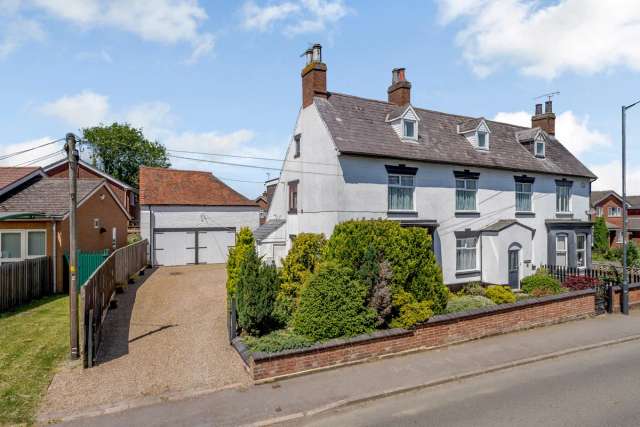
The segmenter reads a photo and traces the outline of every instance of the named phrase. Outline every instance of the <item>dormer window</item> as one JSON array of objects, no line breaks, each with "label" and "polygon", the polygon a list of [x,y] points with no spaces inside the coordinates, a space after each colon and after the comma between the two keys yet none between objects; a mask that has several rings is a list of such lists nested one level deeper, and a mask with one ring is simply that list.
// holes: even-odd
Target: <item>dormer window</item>
[{"label": "dormer window", "polygon": [[477,134],[477,145],[479,149],[488,149],[488,133],[480,131],[478,131]]},{"label": "dormer window", "polygon": [[534,148],[536,157],[544,158],[545,156],[545,144],[543,139],[536,139],[535,142],[535,146]]},{"label": "dormer window", "polygon": [[403,122],[403,137],[405,138],[412,139],[416,139],[416,123],[414,120],[404,119]]}]

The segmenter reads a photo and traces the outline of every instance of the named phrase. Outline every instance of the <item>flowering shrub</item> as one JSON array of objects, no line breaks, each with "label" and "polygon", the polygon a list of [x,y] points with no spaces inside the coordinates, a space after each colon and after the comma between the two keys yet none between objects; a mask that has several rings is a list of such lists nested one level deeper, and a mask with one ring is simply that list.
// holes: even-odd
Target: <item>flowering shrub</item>
[{"label": "flowering shrub", "polygon": [[563,284],[564,287],[574,291],[577,290],[591,289],[602,284],[602,282],[599,278],[584,276],[573,275],[567,277]]}]

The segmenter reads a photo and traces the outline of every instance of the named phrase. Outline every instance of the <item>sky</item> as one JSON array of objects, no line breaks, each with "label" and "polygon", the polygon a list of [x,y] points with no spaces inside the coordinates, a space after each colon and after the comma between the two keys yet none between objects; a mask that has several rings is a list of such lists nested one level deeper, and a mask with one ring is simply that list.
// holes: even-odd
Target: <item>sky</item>
[{"label": "sky", "polygon": [[[640,99],[640,2],[625,0],[440,0],[430,1],[280,0],[219,1],[185,0],[0,0],[0,156],[46,143],[89,126],[124,121],[141,128],[146,136],[172,149],[212,154],[193,155],[168,151],[173,168],[208,170],[250,198],[263,192],[263,180],[277,176],[301,105],[300,71],[305,64],[300,55],[311,43],[322,43],[329,91],[385,100],[393,67],[405,67],[412,86],[412,104],[423,108],[526,125],[541,94],[560,91],[553,99],[556,115],[556,137],[599,177],[592,188],[621,190],[621,108]],[[640,105],[627,111],[628,193],[640,195]],[[60,156],[61,142],[0,161],[4,165],[47,164]],[[206,161],[183,160],[175,156],[198,158]]]}]

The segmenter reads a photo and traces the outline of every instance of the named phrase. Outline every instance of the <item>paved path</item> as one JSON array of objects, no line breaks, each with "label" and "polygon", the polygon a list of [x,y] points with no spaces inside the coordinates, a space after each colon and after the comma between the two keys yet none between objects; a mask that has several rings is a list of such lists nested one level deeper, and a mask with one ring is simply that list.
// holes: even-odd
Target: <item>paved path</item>
[{"label": "paved path", "polygon": [[632,311],[632,316],[610,315],[488,338],[436,350],[414,353],[341,368],[255,386],[230,389],[186,399],[160,403],[87,419],[77,420],[69,425],[84,426],[202,426],[207,425],[232,426],[294,419],[293,424],[304,420],[304,416],[355,402],[392,394],[408,388],[423,389],[427,385],[450,380],[466,375],[483,373],[520,363],[533,363],[532,358],[542,358],[586,346],[602,345],[605,341],[625,339],[640,339],[640,311]]},{"label": "paved path", "polygon": [[226,303],[225,270],[222,265],[202,265],[196,266],[160,268],[145,276],[123,294],[117,295],[118,308],[109,312],[105,325],[105,333],[98,366],[84,371],[77,363],[65,367],[57,374],[49,388],[39,419],[57,419],[74,414],[90,412],[101,408],[129,404],[155,396],[163,396],[200,389],[209,390],[240,383],[245,384],[250,381],[236,352],[228,345],[225,310]]},{"label": "paved path", "polygon": [[638,366],[640,350],[640,341],[634,341],[516,368],[414,392],[395,396],[350,407],[315,418],[298,420],[290,425],[318,427],[350,426],[354,427],[411,426],[428,426],[451,427],[456,426],[491,427],[557,427],[640,426],[640,370]]}]

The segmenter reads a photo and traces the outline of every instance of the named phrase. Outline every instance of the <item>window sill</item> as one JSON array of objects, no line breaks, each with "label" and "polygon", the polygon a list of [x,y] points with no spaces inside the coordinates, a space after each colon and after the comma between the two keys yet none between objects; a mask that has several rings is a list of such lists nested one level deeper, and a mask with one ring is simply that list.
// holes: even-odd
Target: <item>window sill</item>
[{"label": "window sill", "polygon": [[298,211],[296,210],[289,210],[288,213],[290,215],[297,215]]},{"label": "window sill", "polygon": [[478,211],[455,211],[455,216],[458,217],[473,217],[480,216],[480,212]]},{"label": "window sill", "polygon": [[571,218],[573,217],[573,213],[571,212],[556,212],[556,217],[561,218]]},{"label": "window sill", "polygon": [[417,216],[418,212],[415,210],[388,210],[387,213],[389,215],[402,215],[413,216]]},{"label": "window sill", "polygon": [[461,277],[476,276],[480,274],[482,272],[478,269],[474,269],[476,270],[466,270],[456,271],[455,276],[457,277],[455,278]]},{"label": "window sill", "polygon": [[535,217],[535,212],[531,211],[516,211],[515,213],[516,217]]}]

